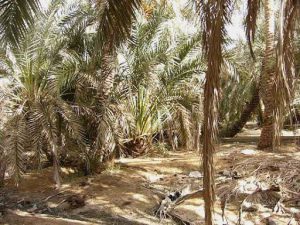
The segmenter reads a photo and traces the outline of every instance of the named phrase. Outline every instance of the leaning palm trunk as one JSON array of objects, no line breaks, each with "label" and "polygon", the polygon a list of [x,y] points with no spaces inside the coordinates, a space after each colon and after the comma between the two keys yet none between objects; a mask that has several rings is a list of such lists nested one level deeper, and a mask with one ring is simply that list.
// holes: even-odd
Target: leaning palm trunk
[{"label": "leaning palm trunk", "polygon": [[259,104],[259,88],[255,86],[253,90],[251,99],[250,100],[245,106],[241,114],[240,118],[230,125],[223,130],[220,131],[220,136],[223,137],[233,137],[241,131],[245,125],[249,120],[257,108]]},{"label": "leaning palm trunk", "polygon": [[262,76],[261,80],[260,89],[261,98],[263,102],[264,106],[263,125],[258,145],[259,149],[273,148],[275,145],[275,121],[274,117],[275,107],[275,97],[274,99],[275,94],[274,89],[275,91],[275,58],[274,54],[275,54],[273,43],[274,43],[274,36],[272,31],[271,20],[271,15],[272,11],[271,7],[272,3],[268,0],[265,0],[265,28],[266,44],[265,55],[263,60],[262,71]]}]

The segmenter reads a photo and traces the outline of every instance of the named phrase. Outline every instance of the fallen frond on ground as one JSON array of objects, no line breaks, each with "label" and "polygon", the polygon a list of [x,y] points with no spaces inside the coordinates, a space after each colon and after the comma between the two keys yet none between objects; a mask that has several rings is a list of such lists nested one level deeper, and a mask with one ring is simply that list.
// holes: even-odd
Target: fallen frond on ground
[{"label": "fallen frond on ground", "polygon": [[[224,182],[218,186],[218,196],[222,203],[223,215],[226,215],[225,211],[226,205],[232,203],[239,206],[239,215],[238,224],[242,224],[243,216],[243,212],[251,214],[252,213],[257,213],[268,212],[272,214],[283,213],[289,214],[295,221],[299,222],[300,207],[300,161],[296,158],[292,158],[289,154],[271,153],[267,153],[255,151],[257,153],[252,156],[247,156],[247,159],[238,160],[240,156],[238,152],[231,153],[232,158],[239,161],[234,165],[230,169],[226,174],[238,174],[238,177],[224,178],[220,177],[217,179],[223,179]],[[266,221],[270,220],[265,218]]]}]

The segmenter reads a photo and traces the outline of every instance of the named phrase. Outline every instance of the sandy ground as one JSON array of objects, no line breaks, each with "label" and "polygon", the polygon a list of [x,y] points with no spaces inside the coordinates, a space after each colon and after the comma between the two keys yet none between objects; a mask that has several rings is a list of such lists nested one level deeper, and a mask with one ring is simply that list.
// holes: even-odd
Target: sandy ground
[{"label": "sandy ground", "polygon": [[[172,219],[159,220],[154,214],[164,196],[169,192],[179,190],[187,186],[191,189],[197,190],[202,188],[202,178],[191,177],[190,173],[194,171],[201,171],[200,166],[199,154],[195,152],[179,151],[181,152],[170,152],[166,157],[147,157],[135,159],[120,159],[115,166],[97,175],[85,177],[79,177],[70,170],[64,169],[64,186],[59,190],[55,190],[52,180],[51,168],[26,174],[17,188],[10,180],[4,189],[0,189],[0,224],[20,225],[39,224],[47,225],[88,224],[141,225],[168,224],[176,224]],[[266,162],[275,159],[279,162],[293,160],[300,160],[300,153],[292,146],[284,146],[282,152],[276,153],[257,151],[254,145],[234,144],[222,144],[216,154],[216,172],[217,192],[220,197],[222,190],[230,190],[230,186],[244,179],[235,180],[220,174],[230,171],[234,168],[240,168],[239,173],[248,178],[255,169],[251,164],[251,160],[261,162],[260,167]],[[183,218],[191,224],[203,224],[204,208],[201,193],[175,206],[173,212]],[[265,219],[271,216],[277,224],[297,224],[288,213],[273,213],[271,209],[264,209],[243,214],[243,224],[266,224]],[[227,203],[225,214],[228,224],[237,224],[241,198]],[[66,198],[73,195],[80,196],[85,199],[85,205],[74,209],[65,202]],[[216,206],[216,216],[217,224],[222,224],[220,201],[218,200]],[[244,165],[246,161],[250,165]]]},{"label": "sandy ground", "polygon": [[[241,132],[236,135],[236,137],[252,136],[259,137],[261,132],[261,129],[257,126],[256,122],[251,121],[253,122],[248,122],[242,130]],[[281,132],[281,136],[300,136],[300,130],[299,126],[292,128],[294,127],[290,126],[290,129],[283,129]]]}]

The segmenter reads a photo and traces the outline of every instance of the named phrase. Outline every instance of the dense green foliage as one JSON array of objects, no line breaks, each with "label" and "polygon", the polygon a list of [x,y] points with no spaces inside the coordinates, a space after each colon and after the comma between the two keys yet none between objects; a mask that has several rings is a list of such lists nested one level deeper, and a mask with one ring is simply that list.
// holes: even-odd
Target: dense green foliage
[{"label": "dense green foliage", "polygon": [[[4,143],[3,157],[15,175],[17,183],[21,174],[27,169],[41,167],[45,161],[51,161],[54,166],[54,180],[60,185],[60,165],[76,167],[85,173],[98,171],[102,164],[113,159],[117,155],[140,155],[152,149],[151,145],[156,141],[165,141],[175,149],[181,146],[190,149],[198,142],[201,119],[199,111],[200,107],[201,81],[199,74],[203,68],[200,55],[200,40],[199,32],[185,33],[180,26],[176,27],[179,15],[170,6],[161,5],[149,14],[137,11],[138,20],[133,23],[128,40],[121,42],[116,39],[118,48],[111,49],[111,43],[99,37],[99,29],[97,25],[97,13],[93,5],[83,2],[66,5],[54,0],[47,11],[36,14],[34,23],[27,31],[17,45],[8,47],[3,46],[1,54],[1,74],[8,82],[2,90],[2,98],[5,103],[0,106],[7,121],[3,121]],[[185,22],[192,27],[193,22]]]},{"label": "dense green foliage", "polygon": [[[60,166],[72,166],[86,174],[99,171],[105,164],[120,156],[138,156],[154,150],[158,146],[174,150],[181,148],[191,150],[199,150],[203,114],[202,110],[204,75],[207,69],[202,53],[201,32],[194,18],[196,12],[186,8],[179,9],[166,2],[131,1],[124,7],[114,0],[109,8],[100,1],[73,1],[69,4],[57,0],[51,2],[47,10],[41,10],[37,1],[31,1],[21,7],[16,6],[21,1],[11,1],[0,15],[3,20],[0,24],[1,41],[0,58],[0,74],[2,78],[0,112],[3,118],[0,124],[0,128],[3,134],[0,140],[1,151],[0,160],[5,161],[11,175],[15,175],[17,183],[21,174],[27,170],[44,166],[50,161],[54,166],[54,180],[60,185]],[[224,49],[224,61],[221,71],[221,94],[219,126],[224,131],[240,119],[244,108],[252,97],[254,88],[259,86],[260,81],[265,38],[260,25],[252,48],[257,60],[254,60],[245,40],[233,40],[228,48]],[[30,14],[13,18],[8,17],[9,12],[17,10],[29,10]],[[258,113],[254,111],[252,118]]]}]

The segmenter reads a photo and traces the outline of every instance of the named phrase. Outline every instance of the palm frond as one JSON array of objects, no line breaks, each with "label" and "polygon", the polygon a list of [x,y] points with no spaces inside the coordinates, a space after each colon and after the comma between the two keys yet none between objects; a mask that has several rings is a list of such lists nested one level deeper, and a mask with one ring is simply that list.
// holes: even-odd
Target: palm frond
[{"label": "palm frond", "polygon": [[245,23],[246,29],[246,34],[248,43],[252,57],[255,58],[255,56],[253,50],[252,45],[254,41],[256,31],[257,21],[258,16],[260,8],[261,0],[248,0],[247,7],[248,5],[248,10]]},{"label": "palm frond", "polygon": [[99,24],[97,32],[97,36],[99,40],[103,40],[103,42],[107,42],[113,43],[118,45],[124,38],[129,36],[130,27],[132,23],[136,11],[140,6],[142,0],[130,0],[126,1],[108,0],[94,0],[95,6],[98,11],[98,18]]},{"label": "palm frond", "polygon": [[203,166],[204,176],[203,180],[204,186],[205,216],[205,225],[212,225],[213,221],[215,194],[214,165],[215,142],[218,134],[218,117],[220,86],[220,75],[223,58],[222,47],[225,42],[225,34],[226,36],[225,24],[229,22],[232,1],[226,0],[217,0],[215,1],[209,1],[205,2],[199,1],[199,6],[196,8],[200,9],[200,13],[203,31],[203,47],[207,62],[206,80],[204,90],[204,122],[203,153]]},{"label": "palm frond", "polygon": [[178,111],[178,118],[180,129],[179,128],[180,134],[180,138],[183,143],[183,145],[187,150],[191,150],[192,148],[193,139],[192,138],[191,117],[191,112],[181,105],[177,105],[176,107],[176,111]]},{"label": "palm frond", "polygon": [[61,180],[60,171],[58,146],[57,137],[58,132],[57,130],[57,126],[55,125],[56,111],[54,107],[54,103],[50,104],[43,99],[41,99],[35,103],[32,107],[31,111],[32,111],[31,115],[32,121],[30,121],[34,123],[38,126],[40,125],[42,129],[42,133],[46,138],[48,142],[51,147],[51,154],[53,162],[53,176],[54,180],[56,183],[57,187],[61,187]]},{"label": "palm frond", "polygon": [[12,167],[12,170],[15,178],[15,182],[18,186],[20,179],[21,175],[25,172],[25,168],[23,163],[24,155],[23,155],[26,147],[26,143],[28,139],[28,135],[26,127],[27,127],[26,124],[25,120],[22,115],[16,115],[5,124],[5,128],[6,132],[5,137],[6,135],[5,140],[3,148],[7,155],[8,161],[8,165]]},{"label": "palm frond", "polygon": [[7,167],[7,155],[4,151],[3,134],[2,130],[0,128],[0,187],[4,186],[5,174]]},{"label": "palm frond", "polygon": [[0,0],[0,38],[1,42],[8,42],[15,45],[20,41],[20,38],[24,37],[25,33],[28,28],[33,22],[34,14],[40,10],[40,5],[39,0],[30,0],[26,1],[20,0]]},{"label": "palm frond", "polygon": [[275,143],[279,146],[280,142],[279,138],[283,123],[284,116],[287,108],[291,111],[290,105],[294,96],[295,77],[294,52],[294,42],[295,23],[298,18],[299,20],[299,15],[297,16],[300,10],[297,1],[285,0],[287,1],[282,1],[280,15],[279,35],[277,57],[277,70],[275,74],[276,95],[275,100],[275,122]]},{"label": "palm frond", "polygon": [[115,134],[117,133],[114,126],[116,117],[112,111],[108,108],[106,108],[102,114],[98,125],[98,134],[96,140],[96,150],[100,151],[99,157],[103,158],[98,160],[100,161],[99,162],[103,161],[104,158],[114,153],[115,148],[118,141],[116,138]]}]

